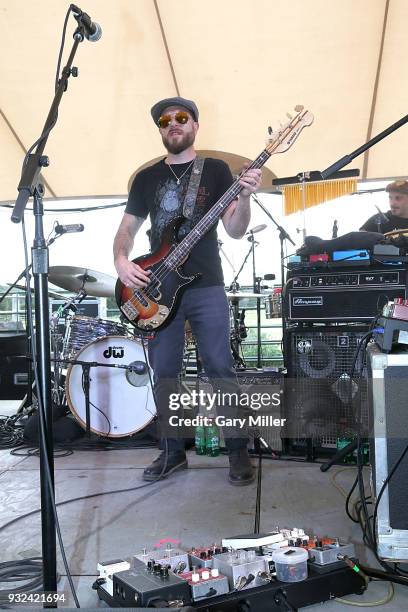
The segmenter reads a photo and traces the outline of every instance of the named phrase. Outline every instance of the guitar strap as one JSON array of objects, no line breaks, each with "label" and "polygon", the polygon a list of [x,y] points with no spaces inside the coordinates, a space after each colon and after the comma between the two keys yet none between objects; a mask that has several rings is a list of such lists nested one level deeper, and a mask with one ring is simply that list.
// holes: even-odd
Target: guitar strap
[{"label": "guitar strap", "polygon": [[199,187],[201,179],[202,171],[204,166],[205,158],[203,158],[196,156],[193,166],[185,198],[183,204],[183,214],[187,219],[191,219],[195,206]]}]

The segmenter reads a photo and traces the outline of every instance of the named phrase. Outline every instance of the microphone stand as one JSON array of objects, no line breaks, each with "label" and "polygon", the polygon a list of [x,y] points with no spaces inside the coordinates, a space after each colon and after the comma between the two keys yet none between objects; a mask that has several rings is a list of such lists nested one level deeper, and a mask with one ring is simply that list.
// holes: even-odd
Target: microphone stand
[{"label": "microphone stand", "polygon": [[[248,239],[251,243],[252,261],[253,288],[254,294],[260,294],[261,289],[260,285],[262,278],[256,276],[255,257],[255,247],[258,243],[254,239],[254,234],[252,230],[250,230]],[[261,351],[261,337],[260,314],[260,296],[256,298],[257,304],[256,303],[257,325],[257,368],[262,368]]]},{"label": "microphone stand", "polygon": [[[32,249],[32,266],[34,279],[36,360],[38,371],[38,381],[40,437],[40,470],[43,582],[43,592],[57,592],[56,551],[56,530],[54,512],[55,497],[53,447],[51,376],[50,333],[48,287],[48,247],[44,238],[43,219],[43,202],[44,188],[40,181],[41,168],[49,166],[49,159],[43,153],[50,133],[57,121],[59,104],[68,84],[68,80],[71,75],[77,76],[77,71],[72,65],[78,46],[84,39],[84,27],[80,24],[74,34],[74,42],[66,65],[63,70],[45,123],[40,137],[36,142],[35,152],[28,155],[22,170],[22,174],[18,187],[19,193],[10,219],[16,223],[21,222],[29,197],[33,197],[35,225],[35,236]],[[48,603],[45,607],[56,607],[56,603]]]},{"label": "microphone stand", "polygon": [[[285,284],[284,252],[284,240],[288,240],[293,246],[296,246],[294,242],[291,238],[287,231],[277,222],[267,209],[259,200],[253,193],[252,196],[253,198],[258,205],[270,219],[274,224],[279,232],[280,248],[281,274],[282,291]],[[282,307],[282,333],[284,338],[286,328],[286,322]]]},{"label": "microphone stand", "polygon": [[346,155],[337,161],[320,173],[322,179],[326,179],[334,173],[350,163],[353,159],[370,148],[378,142],[408,122],[408,115],[405,116],[375,136],[366,143],[355,150],[351,153]]}]

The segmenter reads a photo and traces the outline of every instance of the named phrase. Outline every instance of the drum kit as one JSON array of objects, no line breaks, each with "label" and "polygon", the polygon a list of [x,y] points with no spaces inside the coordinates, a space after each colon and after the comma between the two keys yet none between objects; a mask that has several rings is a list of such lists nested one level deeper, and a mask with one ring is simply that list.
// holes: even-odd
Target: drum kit
[{"label": "drum kit", "polygon": [[73,266],[54,266],[49,269],[49,279],[52,284],[75,293],[71,299],[63,298],[65,302],[51,317],[50,326],[51,348],[53,368],[53,403],[62,406],[65,400],[74,417],[87,432],[110,438],[129,436],[140,431],[152,421],[156,412],[145,348],[143,341],[133,337],[131,331],[124,323],[76,314],[79,305],[85,296],[114,298],[115,278],[97,271]]}]

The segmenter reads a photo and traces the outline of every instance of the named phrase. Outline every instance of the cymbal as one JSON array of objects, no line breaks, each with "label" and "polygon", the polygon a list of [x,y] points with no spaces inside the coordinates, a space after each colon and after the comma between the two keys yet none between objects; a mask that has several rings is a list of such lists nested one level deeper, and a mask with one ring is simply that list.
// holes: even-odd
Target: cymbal
[{"label": "cymbal", "polygon": [[250,235],[264,230],[267,226],[266,224],[263,224],[256,226],[248,230],[245,235]]},{"label": "cymbal", "polygon": [[265,295],[261,294],[252,293],[238,292],[227,292],[226,294],[228,299],[232,300],[233,299],[258,298],[256,299],[259,299],[265,297]]},{"label": "cymbal", "polygon": [[77,292],[82,289],[87,295],[95,297],[114,297],[116,280],[115,278],[106,274],[90,269],[71,266],[52,266],[49,270],[49,279],[53,284],[73,292]]},{"label": "cymbal", "polygon": [[385,238],[386,237],[393,238],[403,236],[408,236],[408,229],[397,229],[384,233]]},{"label": "cymbal", "polygon": [[[68,301],[67,297],[63,295],[49,290],[48,292],[49,296],[55,299],[66,301]],[[26,288],[24,285],[15,285],[15,288],[25,292]],[[33,294],[34,292],[34,288],[31,287],[30,290]],[[10,286],[11,286],[11,283],[6,283]]]}]

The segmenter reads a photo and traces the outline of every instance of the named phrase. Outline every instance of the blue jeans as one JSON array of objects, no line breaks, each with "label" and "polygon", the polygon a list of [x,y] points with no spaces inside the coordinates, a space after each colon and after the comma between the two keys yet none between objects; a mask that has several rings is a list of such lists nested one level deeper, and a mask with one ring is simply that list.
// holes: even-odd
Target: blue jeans
[{"label": "blue jeans", "polygon": [[[223,286],[212,286],[201,288],[187,288],[183,293],[174,317],[168,325],[157,333],[154,339],[149,341],[149,360],[154,372],[154,383],[159,421],[162,427],[163,436],[167,438],[169,451],[184,449],[184,439],[170,438],[166,424],[171,413],[169,409],[169,393],[180,393],[178,382],[182,367],[185,336],[185,321],[188,320],[196,340],[199,354],[206,375],[211,380],[214,392],[231,393],[239,394],[239,390],[230,347],[230,330],[228,301]],[[232,427],[225,427],[223,431],[228,450],[246,447],[248,441],[245,433]],[[217,412],[228,417],[236,414],[236,408],[224,404],[217,406]]]}]

